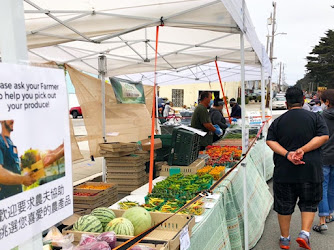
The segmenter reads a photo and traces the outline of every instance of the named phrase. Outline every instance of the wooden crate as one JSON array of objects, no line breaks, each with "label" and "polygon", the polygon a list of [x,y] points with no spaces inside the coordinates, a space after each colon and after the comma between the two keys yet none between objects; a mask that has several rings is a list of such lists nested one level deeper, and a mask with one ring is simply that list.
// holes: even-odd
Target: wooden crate
[{"label": "wooden crate", "polygon": [[[171,250],[175,250],[179,249],[180,243],[180,232],[184,227],[188,226],[189,237],[192,233],[192,229],[195,224],[195,220],[194,216],[181,214],[176,214],[149,234],[148,236],[144,238],[145,240],[160,241],[164,241],[168,242],[169,248]],[[79,242],[81,238],[82,234],[86,234],[88,232],[73,231],[73,225],[69,225],[62,230],[63,234],[74,234],[74,242]],[[170,216],[172,214],[151,212],[150,213],[152,220],[152,226],[157,224]],[[113,210],[117,217],[121,217],[125,211],[123,210]],[[118,235],[117,238],[126,240],[132,238],[131,236]],[[94,235],[98,236],[98,233],[88,233]]]}]

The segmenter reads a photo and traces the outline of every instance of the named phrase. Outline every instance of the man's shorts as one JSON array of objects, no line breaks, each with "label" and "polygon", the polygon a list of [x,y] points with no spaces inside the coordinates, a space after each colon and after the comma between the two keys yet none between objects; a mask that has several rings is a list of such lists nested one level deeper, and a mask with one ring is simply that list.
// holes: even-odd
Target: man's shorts
[{"label": "man's shorts", "polygon": [[274,211],[281,215],[291,215],[294,211],[298,199],[298,205],[301,212],[316,212],[319,203],[322,199],[322,183],[277,183],[273,182],[274,200]]}]

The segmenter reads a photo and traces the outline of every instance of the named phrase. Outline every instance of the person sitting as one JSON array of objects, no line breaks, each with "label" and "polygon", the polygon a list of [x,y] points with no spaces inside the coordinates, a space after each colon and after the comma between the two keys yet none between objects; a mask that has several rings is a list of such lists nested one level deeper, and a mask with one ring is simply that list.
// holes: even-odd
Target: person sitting
[{"label": "person sitting", "polygon": [[229,115],[233,118],[236,118],[237,119],[241,118],[241,108],[235,99],[236,98],[232,98],[230,101],[230,106],[232,109],[231,115]]},{"label": "person sitting", "polygon": [[[209,110],[210,117],[213,125],[217,125],[221,128],[223,133],[222,135],[224,134],[227,127],[228,127],[226,124],[226,120],[224,117],[222,112],[223,112],[224,101],[222,99],[216,98],[213,103],[213,107]],[[221,138],[218,135],[214,134],[213,137],[213,143]]]}]

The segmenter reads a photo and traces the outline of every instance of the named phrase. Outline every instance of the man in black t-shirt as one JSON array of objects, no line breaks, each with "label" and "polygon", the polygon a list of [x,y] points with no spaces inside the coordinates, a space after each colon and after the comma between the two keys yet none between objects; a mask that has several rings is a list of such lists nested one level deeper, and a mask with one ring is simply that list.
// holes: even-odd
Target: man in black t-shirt
[{"label": "man in black t-shirt", "polygon": [[281,231],[280,246],[283,249],[290,249],[290,237],[289,232],[291,217],[298,199],[298,205],[301,212],[302,222],[301,232],[296,240],[302,248],[310,249],[309,234],[317,207],[322,198],[322,160],[320,147],[328,140],[328,129],[324,120],[319,114],[306,111],[302,109],[304,102],[302,91],[296,87],[290,87],[286,93],[287,106],[289,111],[277,118],[271,125],[268,131],[267,140],[267,144],[274,152],[274,162],[275,164],[273,182],[274,198],[274,209],[278,214],[278,219]]}]

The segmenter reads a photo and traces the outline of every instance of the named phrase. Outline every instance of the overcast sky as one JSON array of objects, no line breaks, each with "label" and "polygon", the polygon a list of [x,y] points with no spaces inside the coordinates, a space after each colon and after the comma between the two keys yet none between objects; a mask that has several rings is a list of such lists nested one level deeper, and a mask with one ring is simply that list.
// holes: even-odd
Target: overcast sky
[{"label": "overcast sky", "polygon": [[[334,29],[334,9],[330,7],[334,4],[334,0],[278,0],[276,10],[277,33],[284,32],[288,35],[279,35],[275,36],[274,47],[274,57],[278,58],[273,62],[276,69],[274,75],[274,82],[278,79],[279,66],[278,63],[281,62],[285,64],[285,70],[286,82],[292,85],[304,76],[305,72],[306,57],[312,49],[318,43],[320,39],[328,29]],[[268,0],[245,0],[258,36],[262,44],[266,47],[266,35],[268,34],[267,25],[267,19],[272,11],[272,1]],[[271,35],[271,26],[269,26],[270,32]]]}]

